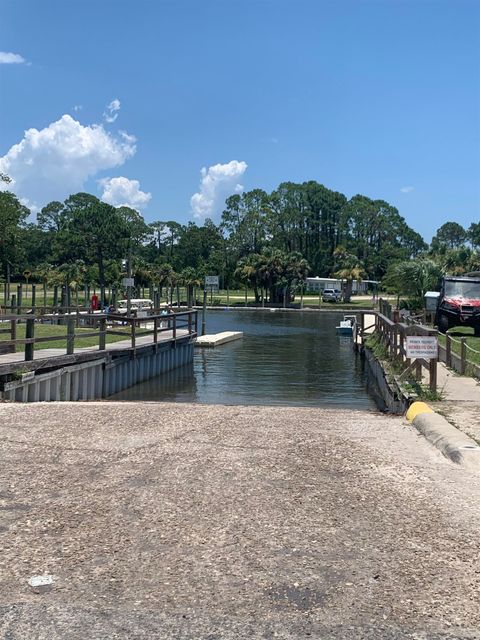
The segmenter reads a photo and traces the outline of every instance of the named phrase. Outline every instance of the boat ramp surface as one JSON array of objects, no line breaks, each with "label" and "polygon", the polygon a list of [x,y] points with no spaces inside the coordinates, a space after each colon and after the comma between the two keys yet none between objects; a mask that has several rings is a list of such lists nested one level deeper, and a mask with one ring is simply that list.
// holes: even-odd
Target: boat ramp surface
[{"label": "boat ramp surface", "polygon": [[217,346],[239,339],[243,337],[243,332],[239,331],[226,331],[220,333],[209,335],[202,336],[198,337],[195,343],[195,347],[202,347],[209,348]]}]

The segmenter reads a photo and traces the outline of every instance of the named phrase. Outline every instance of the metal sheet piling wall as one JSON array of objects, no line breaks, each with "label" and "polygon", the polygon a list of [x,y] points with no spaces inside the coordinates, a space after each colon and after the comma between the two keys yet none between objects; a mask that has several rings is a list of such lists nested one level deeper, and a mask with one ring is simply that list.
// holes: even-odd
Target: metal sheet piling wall
[{"label": "metal sheet piling wall", "polygon": [[90,361],[58,368],[52,371],[35,375],[30,379],[7,382],[0,396],[3,400],[23,402],[82,401],[102,399],[128,388],[136,384],[192,362],[194,350],[192,341],[186,340],[182,342],[170,342],[160,345],[153,345],[137,348],[135,354],[129,351],[121,355],[110,355]]}]

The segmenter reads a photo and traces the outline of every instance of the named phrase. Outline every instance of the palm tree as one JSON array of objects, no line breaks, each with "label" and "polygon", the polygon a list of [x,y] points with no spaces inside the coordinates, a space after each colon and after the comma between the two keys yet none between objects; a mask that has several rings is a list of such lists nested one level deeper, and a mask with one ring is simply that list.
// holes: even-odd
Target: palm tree
[{"label": "palm tree", "polygon": [[334,276],[346,281],[343,296],[344,302],[349,303],[350,301],[353,288],[353,280],[360,281],[365,275],[363,264],[356,255],[348,253],[343,247],[340,246],[335,249],[334,254],[335,261],[339,268],[334,274]]},{"label": "palm tree", "polygon": [[439,290],[440,281],[443,274],[441,267],[431,259],[422,258],[422,259],[403,261],[393,265],[388,275],[388,281],[398,293],[410,296],[418,300],[423,306],[423,299],[426,291],[433,290]]},{"label": "palm tree", "polygon": [[[167,292],[169,286],[171,286],[172,275],[174,272],[173,267],[168,263],[164,263],[155,268],[153,274],[154,280],[158,283],[160,300],[162,296],[162,290],[164,286],[167,287]],[[167,300],[168,298],[168,292],[167,294]]]},{"label": "palm tree", "polygon": [[236,269],[234,273],[235,277],[243,282],[245,286],[245,306],[247,306],[248,298],[248,286],[254,282],[256,275],[256,270],[251,260],[251,255],[246,257],[242,258],[238,261]]},{"label": "palm tree", "polygon": [[78,292],[78,286],[84,282],[86,271],[86,266],[83,260],[75,260],[77,261],[62,264],[58,269],[59,274],[61,275],[62,281],[66,288],[67,300],[67,306],[70,306],[70,293],[71,289],[74,289],[77,309],[79,307]]},{"label": "palm tree", "polygon": [[47,288],[49,284],[52,284],[52,275],[54,271],[53,265],[47,263],[43,263],[38,265],[34,272],[37,277],[42,281],[43,287],[43,305],[45,309],[47,305]]},{"label": "palm tree", "polygon": [[193,292],[195,287],[201,286],[201,280],[194,269],[191,267],[185,267],[180,274],[181,283],[187,288],[187,303],[189,310],[193,305]]}]

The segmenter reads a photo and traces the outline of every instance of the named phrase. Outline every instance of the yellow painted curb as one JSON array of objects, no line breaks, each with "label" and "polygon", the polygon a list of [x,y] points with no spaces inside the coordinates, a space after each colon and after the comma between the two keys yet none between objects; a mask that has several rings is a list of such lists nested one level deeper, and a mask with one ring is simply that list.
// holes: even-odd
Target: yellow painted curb
[{"label": "yellow painted curb", "polygon": [[433,410],[426,403],[422,402],[414,402],[409,408],[406,414],[406,419],[411,422],[419,415],[425,413],[433,413]]}]

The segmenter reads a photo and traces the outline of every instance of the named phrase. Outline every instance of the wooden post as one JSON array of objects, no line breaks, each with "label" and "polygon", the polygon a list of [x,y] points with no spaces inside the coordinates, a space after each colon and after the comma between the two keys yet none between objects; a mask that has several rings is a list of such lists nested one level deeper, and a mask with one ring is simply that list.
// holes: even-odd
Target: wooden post
[{"label": "wooden post", "polygon": [[437,359],[430,359],[429,364],[429,373],[430,391],[434,393],[436,392],[437,386]]},{"label": "wooden post", "polygon": [[36,301],[36,285],[32,283],[31,290],[32,288],[31,295],[32,310],[34,314],[35,313]]},{"label": "wooden post", "polygon": [[188,312],[188,332],[190,336],[192,333],[192,313],[190,312]]},{"label": "wooden post", "polygon": [[156,345],[158,341],[158,318],[156,317],[154,317],[154,321],[153,332],[154,330],[153,336],[153,340]]},{"label": "wooden post", "polygon": [[461,357],[460,372],[461,375],[465,375],[466,367],[466,339],[467,338],[463,337],[460,340],[461,344],[460,353]]},{"label": "wooden post", "polygon": [[446,337],[446,366],[451,369],[451,337],[447,332]]},{"label": "wooden post", "polygon": [[105,350],[106,346],[106,333],[105,335],[106,327],[106,319],[107,318],[103,317],[100,319],[99,326],[99,350]]},{"label": "wooden post", "polygon": [[207,291],[208,290],[204,289],[203,296],[203,300],[202,321],[202,336],[206,334],[206,307]]},{"label": "wooden post", "polygon": [[173,338],[175,341],[176,337],[177,327],[176,318],[176,314],[173,314]]},{"label": "wooden post", "polygon": [[415,376],[417,381],[420,382],[421,382],[422,378],[422,364],[420,360],[418,358],[415,362]]},{"label": "wooden post", "polygon": [[[25,335],[26,339],[33,339],[34,335],[35,323],[33,318],[29,318],[26,322],[26,330]],[[27,343],[25,346],[25,361],[32,361],[34,358],[34,343]]]},{"label": "wooden post", "polygon": [[13,341],[17,339],[16,337],[17,335],[17,322],[15,319],[11,319],[13,320],[10,320],[10,339]]},{"label": "wooden post", "polygon": [[22,295],[23,291],[22,284],[21,284],[17,286],[17,313],[19,316],[22,312]]},{"label": "wooden post", "polygon": [[131,324],[131,345],[132,349],[135,349],[136,345],[136,322],[135,318],[131,318],[130,320]]},{"label": "wooden post", "polygon": [[195,332],[198,336],[198,312],[197,310],[193,313],[195,313]]},{"label": "wooden post", "polygon": [[70,355],[74,353],[75,327],[75,322],[74,318],[68,317],[67,322],[67,355]]},{"label": "wooden post", "polygon": [[14,293],[11,297],[11,301],[10,310],[11,314],[17,314],[17,298],[15,294]]}]

